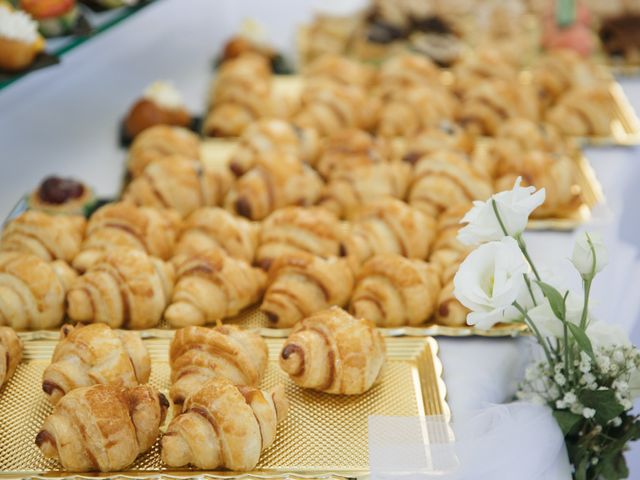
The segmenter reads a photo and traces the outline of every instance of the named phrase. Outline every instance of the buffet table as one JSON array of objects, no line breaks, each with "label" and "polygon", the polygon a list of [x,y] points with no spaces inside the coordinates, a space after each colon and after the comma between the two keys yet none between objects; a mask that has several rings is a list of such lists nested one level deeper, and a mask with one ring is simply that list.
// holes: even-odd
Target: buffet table
[{"label": "buffet table", "polygon": [[[151,5],[141,13],[67,55],[63,64],[34,73],[0,92],[0,163],[2,167],[0,198],[0,217],[4,218],[22,195],[34,188],[41,178],[53,173],[78,178],[95,187],[98,195],[107,197],[117,193],[121,183],[125,153],[117,144],[118,124],[124,113],[145,87],[155,79],[170,79],[183,94],[190,111],[202,111],[212,68],[212,60],[225,39],[237,29],[246,11],[265,24],[276,46],[290,50],[294,37],[294,26],[309,16],[311,2],[277,0],[259,1],[212,2],[207,0],[163,0]],[[527,456],[524,449],[512,445],[531,445],[538,429],[553,428],[519,416],[514,410],[489,405],[510,402],[532,352],[528,339],[438,338],[454,425],[465,429],[482,415],[483,432],[494,432],[493,445],[502,445],[495,455],[485,459],[487,472],[472,478],[514,478],[506,476],[510,465],[519,465],[523,478],[541,478],[537,463],[550,460]],[[640,276],[635,248],[640,242],[637,206],[640,202],[640,148],[588,148],[585,153],[596,172],[607,202],[597,207],[587,228],[603,233],[610,252],[610,266],[595,284],[596,311],[608,321],[617,322],[630,331],[635,344],[640,343],[640,328],[637,324],[639,301],[633,286]],[[569,254],[575,232],[536,232],[527,234],[534,257],[541,252],[555,257],[560,265]],[[629,77],[620,81],[635,110],[640,112],[640,80]],[[628,455],[632,478],[640,473],[640,445]]]}]

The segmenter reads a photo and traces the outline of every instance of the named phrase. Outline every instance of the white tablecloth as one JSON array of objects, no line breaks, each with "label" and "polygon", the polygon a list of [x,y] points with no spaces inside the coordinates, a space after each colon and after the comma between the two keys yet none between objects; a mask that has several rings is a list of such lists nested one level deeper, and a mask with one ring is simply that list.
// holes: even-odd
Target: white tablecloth
[{"label": "white tablecloth", "polygon": [[[202,111],[211,74],[212,60],[224,40],[237,29],[246,11],[264,23],[278,47],[291,49],[294,39],[294,25],[309,16],[309,2],[280,0],[258,1],[162,0],[94,40],[83,45],[64,57],[61,65],[34,73],[0,92],[0,218],[4,217],[22,194],[33,189],[44,176],[51,174],[67,175],[83,179],[105,197],[116,194],[121,181],[125,153],[117,147],[117,126],[122,116],[144,88],[154,79],[170,79],[184,93],[188,107],[193,111]],[[620,322],[633,332],[634,343],[640,343],[640,328],[635,329],[637,292],[624,289],[630,275],[637,275],[635,250],[621,246],[621,242],[640,245],[640,228],[636,209],[640,201],[640,160],[637,148],[599,148],[586,151],[603,186],[607,202],[597,209],[594,220],[588,227],[604,232],[612,252],[609,273],[598,282],[594,294],[600,303],[598,311],[610,321]],[[481,409],[492,403],[502,403],[511,399],[529,354],[528,340],[471,338],[467,339],[440,338],[441,354],[454,419],[458,422],[471,418]],[[551,254],[560,261],[570,254],[572,235],[544,232],[529,235],[534,255]],[[636,110],[640,112],[640,81],[631,79],[621,81]],[[633,473],[640,476],[640,447],[630,457]]]}]

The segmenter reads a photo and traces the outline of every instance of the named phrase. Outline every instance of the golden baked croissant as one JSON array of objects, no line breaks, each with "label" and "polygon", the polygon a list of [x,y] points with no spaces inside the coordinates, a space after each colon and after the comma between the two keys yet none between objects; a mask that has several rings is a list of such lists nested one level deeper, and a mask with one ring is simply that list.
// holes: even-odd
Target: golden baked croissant
[{"label": "golden baked croissant", "polygon": [[367,88],[372,82],[374,73],[371,67],[363,63],[348,58],[342,55],[332,54],[324,54],[305,67],[303,73],[307,78],[333,81],[345,85],[355,85],[361,88]]},{"label": "golden baked croissant", "polygon": [[342,309],[334,306],[310,316],[299,322],[287,339],[282,349],[279,361],[281,367],[295,383],[303,387],[334,394],[360,394],[370,389],[378,377],[384,364],[386,347],[382,337],[372,321],[354,317]]},{"label": "golden baked croissant", "polygon": [[389,93],[417,86],[434,85],[439,84],[441,74],[439,69],[431,60],[420,54],[407,53],[405,54],[395,55],[391,57],[383,63],[378,73],[377,82],[377,88],[378,92]]},{"label": "golden baked croissant", "polygon": [[374,322],[380,327],[393,327],[409,325],[419,325],[429,319],[434,312],[440,288],[439,269],[421,260],[409,259],[396,254],[383,254],[374,256],[366,262],[359,273],[350,304],[350,311],[357,317],[366,318]]},{"label": "golden baked croissant", "polygon": [[263,221],[260,236],[259,246],[256,253],[256,262],[263,270],[268,270],[272,262],[278,257],[301,252],[305,252],[323,257],[341,255],[341,245],[346,233],[344,226],[332,213],[325,209],[316,207],[285,207],[273,213]]},{"label": "golden baked croissant", "polygon": [[433,218],[399,200],[392,198],[385,198],[371,202],[360,208],[354,216],[351,225],[350,233],[344,244],[345,253],[358,265],[375,254],[393,253],[410,258],[427,259],[436,231],[436,223]]},{"label": "golden baked croissant", "polygon": [[222,377],[228,379],[235,385],[247,385],[255,387],[261,382],[267,367],[268,359],[268,351],[266,343],[258,334],[229,325],[212,328],[190,326],[177,330],[170,346],[169,359],[171,370],[171,382],[170,397],[173,403],[181,407],[186,399],[202,387],[208,379]]},{"label": "golden baked croissant", "polygon": [[218,168],[182,157],[168,157],[154,163],[145,169],[144,173],[129,184],[125,191],[123,198],[141,206],[148,206],[156,208],[174,208],[183,218],[199,207],[221,205],[223,200],[233,181],[231,173],[224,167]]},{"label": "golden baked croissant", "polygon": [[235,58],[226,61],[221,65],[211,86],[210,99],[213,104],[230,99],[241,98],[243,93],[252,89],[254,85],[270,81],[272,74],[268,60],[265,56],[252,52],[247,52]]},{"label": "golden baked croissant", "polygon": [[454,294],[454,285],[453,280],[459,266],[466,257],[467,253],[461,253],[442,271],[441,278],[442,288],[438,296],[437,302],[437,306],[434,318],[434,322],[438,324],[453,327],[467,326],[466,318],[470,311],[458,301]]},{"label": "golden baked croissant", "polygon": [[323,137],[336,133],[346,128],[359,128],[362,123],[362,111],[365,104],[365,95],[363,90],[354,85],[343,85],[327,80],[315,80],[308,82],[302,94],[300,109],[293,119],[293,123],[298,127],[314,129]]},{"label": "golden baked croissant", "polygon": [[518,83],[517,77],[518,73],[517,69],[499,52],[495,49],[483,49],[474,55],[465,57],[462,62],[458,62],[453,70],[455,82],[454,89],[458,94],[464,94],[481,84],[490,82],[495,79],[511,83]]},{"label": "golden baked croissant", "polygon": [[374,137],[365,131],[356,129],[345,129],[325,139],[315,168],[325,178],[329,178],[351,168],[387,162],[391,160],[391,151],[383,140]]},{"label": "golden baked croissant", "polygon": [[65,325],[61,328],[59,341],[54,351],[50,365],[44,370],[42,387],[52,404],[56,405],[64,395],[77,388],[100,384],[129,387],[147,383],[151,371],[150,357],[138,333],[111,329],[107,324],[97,323],[84,326]]},{"label": "golden baked croissant", "polygon": [[81,250],[73,261],[73,267],[82,272],[87,269],[108,250],[119,247],[136,249],[165,260],[171,257],[180,220],[179,216],[175,211],[145,207],[139,207],[129,202],[118,202],[108,204],[100,208],[91,216],[86,229],[86,237],[81,246]]},{"label": "golden baked croissant", "polygon": [[434,153],[441,150],[450,150],[459,151],[468,154],[472,152],[475,144],[473,136],[456,124],[446,121],[441,121],[437,126],[428,128],[421,131],[416,135],[408,140],[403,157],[404,161],[411,164],[416,163],[423,155]]},{"label": "golden baked croissant", "polygon": [[200,140],[196,134],[184,128],[163,125],[159,125],[144,130],[143,132],[136,136],[129,151],[128,164],[129,171],[134,178],[142,174],[148,165],[163,158],[178,155],[192,159],[200,159]]},{"label": "golden baked croissant", "polygon": [[20,361],[21,363],[23,346],[20,339],[12,328],[4,326],[0,326],[0,387],[6,383],[14,373]]},{"label": "golden baked croissant", "polygon": [[172,420],[161,442],[162,449],[161,453],[163,462],[172,467],[191,465],[197,468],[209,470],[224,468],[235,471],[249,471],[257,465],[262,451],[273,443],[276,435],[277,424],[285,419],[289,406],[283,387],[279,385],[269,391],[261,390],[248,386],[238,386],[223,378],[215,378],[208,381],[196,392],[186,399],[183,412]]},{"label": "golden baked croissant", "polygon": [[265,293],[261,309],[267,316],[272,325],[279,328],[287,328],[293,326],[305,317],[333,305],[344,306],[350,297],[354,281],[353,274],[346,259],[338,259],[334,257],[325,259],[306,253],[300,252],[276,258],[269,271],[269,285]]},{"label": "golden baked croissant", "polygon": [[318,204],[324,208],[328,209],[340,217],[347,218],[351,217],[359,206],[385,197],[404,198],[409,182],[411,174],[411,168],[405,161],[395,163],[384,163],[358,167],[341,172],[333,176],[323,189]]},{"label": "golden baked croissant", "polygon": [[79,250],[84,234],[86,222],[83,216],[52,215],[35,210],[30,210],[25,212],[8,222],[4,228],[0,245],[0,251],[11,251],[35,254],[46,261],[59,260],[71,262]]},{"label": "golden baked croissant", "polygon": [[234,215],[224,209],[215,207],[203,207],[194,211],[185,219],[173,255],[185,254],[190,255],[217,247],[222,248],[229,256],[252,263],[258,243],[260,228],[259,224]]},{"label": "golden baked croissant", "polygon": [[58,460],[65,470],[75,472],[96,471],[106,472],[123,470],[134,462],[138,455],[150,449],[159,435],[159,428],[163,424],[169,404],[167,399],[153,387],[147,385],[130,388],[107,385],[95,385],[74,390],[62,398],[55,407],[53,413],[46,418],[41,429],[37,435],[35,441],[45,457]]},{"label": "golden baked croissant", "polygon": [[474,170],[463,154],[451,151],[442,151],[421,157],[416,163],[414,167],[412,182],[408,194],[408,203],[428,215],[436,216],[448,207],[460,204],[466,204],[473,200],[484,200],[492,194],[493,190],[488,180]]},{"label": "golden baked croissant", "polygon": [[65,294],[77,275],[74,270],[62,261],[56,261],[49,263],[34,255],[16,252],[1,252],[0,257],[0,325],[7,325],[17,330],[34,329],[45,329],[55,327],[62,322],[64,315]]},{"label": "golden baked croissant", "polygon": [[546,121],[558,128],[562,134],[570,136],[606,136],[611,134],[611,123],[614,117],[613,99],[606,87],[597,87],[595,88],[576,88],[562,96],[555,105],[546,114]]},{"label": "golden baked croissant", "polygon": [[73,283],[67,295],[67,315],[73,320],[79,322],[104,323],[115,328],[122,327],[136,329],[150,328],[158,324],[170,297],[174,281],[174,271],[171,264],[136,250],[123,248],[116,248],[106,252],[81,276]]},{"label": "golden baked croissant", "polygon": [[243,309],[260,299],[266,282],[266,275],[262,270],[251,267],[248,263],[225,255],[221,250],[216,248],[191,255],[181,255],[173,259],[176,270],[176,282],[170,304],[166,310],[165,317],[172,326],[179,327],[191,325],[202,325],[235,315]]},{"label": "golden baked croissant", "polygon": [[277,209],[290,205],[310,205],[315,203],[319,196],[323,184],[317,173],[309,166],[305,165],[294,155],[288,152],[273,153],[261,156],[255,166],[240,178],[230,192],[225,202],[228,208],[240,215],[255,220],[261,220]]}]

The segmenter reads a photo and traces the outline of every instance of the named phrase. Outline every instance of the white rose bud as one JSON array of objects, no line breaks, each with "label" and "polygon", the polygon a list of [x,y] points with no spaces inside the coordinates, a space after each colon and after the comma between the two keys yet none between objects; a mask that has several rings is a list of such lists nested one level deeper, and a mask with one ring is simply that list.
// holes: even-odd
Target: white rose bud
[{"label": "white rose bud", "polygon": [[[584,232],[577,237],[572,254],[571,261],[582,277],[587,278],[601,271],[607,263],[607,252],[603,242],[600,236],[596,234]],[[595,265],[594,262],[594,252],[595,254]]]},{"label": "white rose bud", "polygon": [[515,240],[510,237],[506,237],[499,241],[489,242],[479,247],[468,255],[461,265],[454,278],[454,294],[459,301],[472,311],[467,318],[467,323],[483,329],[491,328],[495,323],[512,321],[520,318],[520,314],[512,305],[526,287],[523,276],[528,270],[528,266]]},{"label": "white rose bud", "polygon": [[515,236],[521,234],[526,227],[531,212],[543,203],[545,199],[545,190],[541,189],[536,192],[535,187],[520,187],[521,177],[518,177],[512,190],[500,192],[494,195],[488,201],[475,201],[473,206],[460,222],[468,224],[458,232],[458,240],[462,243],[468,245],[475,245],[504,238],[505,234],[500,225],[493,206],[494,201],[503,224],[509,236]]}]

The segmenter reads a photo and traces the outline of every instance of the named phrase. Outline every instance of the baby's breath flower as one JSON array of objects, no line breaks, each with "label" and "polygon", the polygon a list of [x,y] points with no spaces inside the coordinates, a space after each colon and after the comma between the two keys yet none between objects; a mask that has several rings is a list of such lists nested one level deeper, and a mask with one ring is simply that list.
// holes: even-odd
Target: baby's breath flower
[{"label": "baby's breath flower", "polygon": [[613,359],[616,363],[620,364],[620,363],[624,362],[624,355],[622,351],[620,350],[615,350],[613,353]]},{"label": "baby's breath flower", "polygon": [[584,418],[589,419],[594,417],[596,412],[596,410],[591,408],[585,408],[582,410],[582,414]]},{"label": "baby's breath flower", "polygon": [[564,386],[566,384],[566,380],[565,376],[561,373],[556,373],[554,377],[555,382],[560,386]]},{"label": "baby's breath flower", "polygon": [[619,427],[622,423],[622,419],[619,416],[614,418],[609,422],[615,427]]}]

